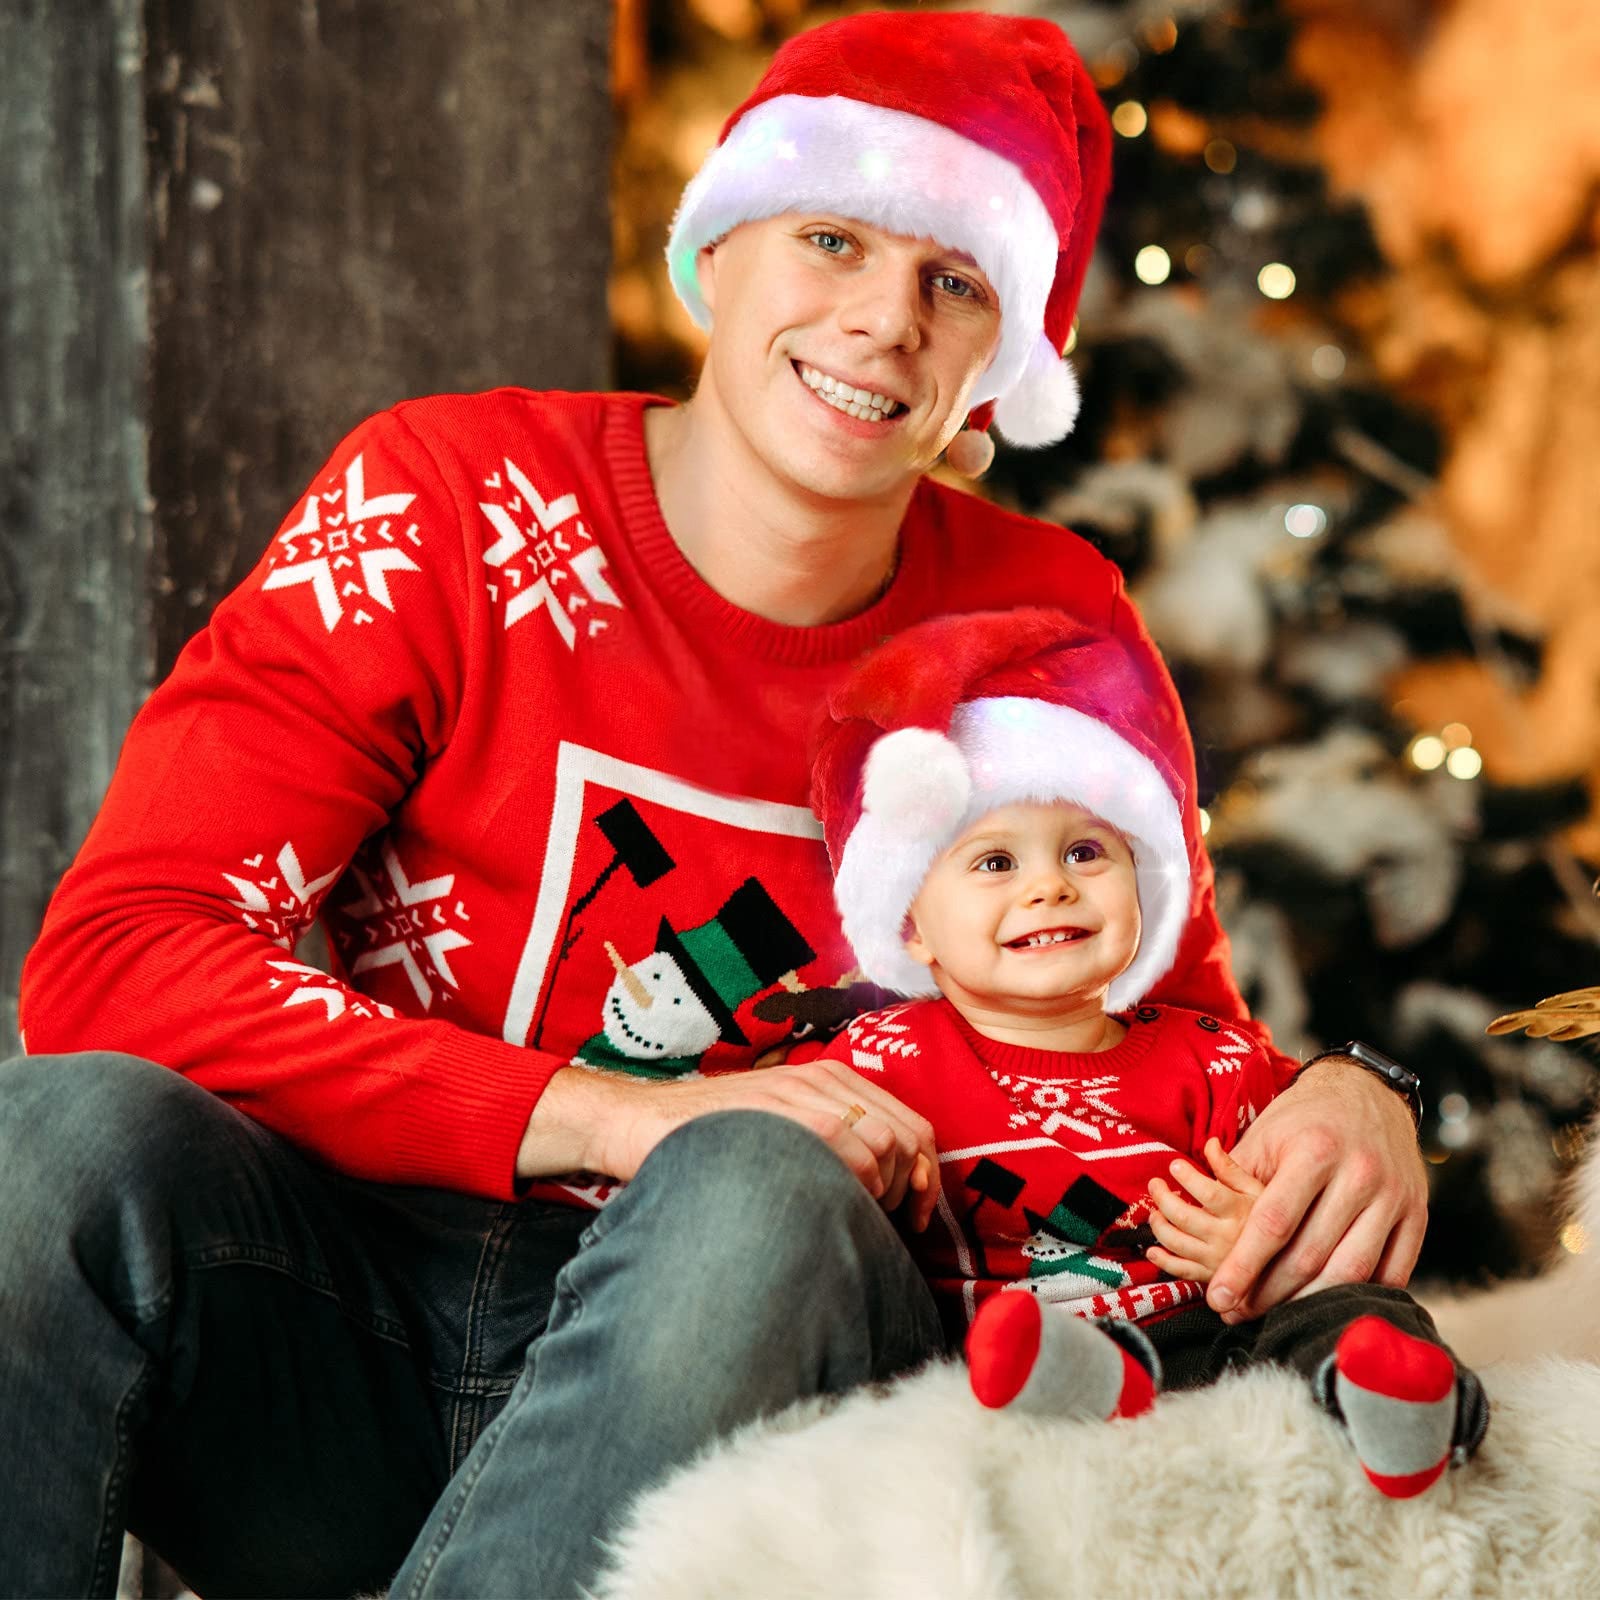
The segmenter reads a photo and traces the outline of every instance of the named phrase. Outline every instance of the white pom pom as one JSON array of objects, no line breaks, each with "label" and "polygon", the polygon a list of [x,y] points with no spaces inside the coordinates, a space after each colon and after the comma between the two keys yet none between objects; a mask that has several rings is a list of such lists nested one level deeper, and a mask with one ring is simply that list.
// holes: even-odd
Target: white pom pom
[{"label": "white pom pom", "polygon": [[909,726],[884,735],[872,746],[863,771],[863,810],[919,839],[942,838],[954,829],[966,811],[971,795],[971,777],[959,748],[948,737],[929,729]]},{"label": "white pom pom", "polygon": [[1031,351],[1026,369],[1011,389],[996,399],[993,422],[1010,445],[1036,449],[1057,442],[1071,432],[1079,413],[1080,395],[1076,375],[1070,364],[1056,352],[1042,333]]}]

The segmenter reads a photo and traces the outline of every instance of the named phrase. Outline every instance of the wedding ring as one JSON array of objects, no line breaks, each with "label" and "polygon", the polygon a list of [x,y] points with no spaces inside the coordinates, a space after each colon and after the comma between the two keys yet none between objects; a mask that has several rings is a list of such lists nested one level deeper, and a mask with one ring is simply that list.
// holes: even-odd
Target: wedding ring
[{"label": "wedding ring", "polygon": [[852,1127],[867,1115],[865,1108],[853,1103],[841,1113],[841,1120],[846,1127]]}]

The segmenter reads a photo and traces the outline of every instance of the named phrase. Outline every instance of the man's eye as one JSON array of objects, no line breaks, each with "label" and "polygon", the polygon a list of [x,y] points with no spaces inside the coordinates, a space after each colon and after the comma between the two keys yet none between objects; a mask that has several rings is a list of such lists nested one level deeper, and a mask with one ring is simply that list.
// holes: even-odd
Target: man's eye
[{"label": "man's eye", "polygon": [[1068,849],[1065,859],[1072,864],[1084,865],[1103,857],[1105,852],[1096,841],[1079,841]]},{"label": "man's eye", "polygon": [[839,254],[846,248],[846,242],[842,236],[824,231],[808,235],[812,242],[828,253]]},{"label": "man's eye", "polygon": [[958,297],[965,298],[976,298],[979,294],[977,287],[965,278],[953,273],[940,273],[935,276],[934,281],[937,286]]}]

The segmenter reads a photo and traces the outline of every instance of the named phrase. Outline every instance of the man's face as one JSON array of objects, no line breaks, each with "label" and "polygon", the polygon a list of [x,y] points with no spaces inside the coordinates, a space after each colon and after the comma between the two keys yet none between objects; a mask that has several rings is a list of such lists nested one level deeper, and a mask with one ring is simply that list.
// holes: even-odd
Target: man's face
[{"label": "man's face", "polygon": [[[998,348],[1001,309],[994,289],[968,256],[925,239],[912,239],[842,218],[796,213],[741,225],[699,258],[700,286],[714,317],[714,330],[696,401],[715,406],[761,466],[795,488],[823,498],[857,500],[892,494],[931,465],[965,421],[970,390]],[[877,398],[862,404],[853,400],[856,390]]]},{"label": "man's face", "polygon": [[910,910],[909,953],[929,966],[943,993],[959,1005],[1036,1015],[1064,1006],[1103,1001],[1108,986],[1136,957],[1141,928],[1134,859],[1126,841],[1114,828],[1075,805],[1027,803],[998,808],[983,817],[936,861]]}]

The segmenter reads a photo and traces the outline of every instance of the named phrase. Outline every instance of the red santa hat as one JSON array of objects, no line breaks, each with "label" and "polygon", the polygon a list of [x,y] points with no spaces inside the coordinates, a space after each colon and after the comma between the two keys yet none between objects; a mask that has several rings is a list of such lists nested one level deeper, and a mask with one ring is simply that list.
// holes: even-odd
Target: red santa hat
[{"label": "red santa hat", "polygon": [[1118,1012],[1136,1004],[1172,966],[1190,909],[1190,851],[1184,828],[1180,730],[1164,696],[1123,646],[1057,610],[1027,609],[936,618],[902,632],[864,660],[830,700],[813,767],[812,806],[823,822],[844,931],[867,978],[909,996],[937,994],[927,969],[907,952],[902,937],[905,917],[936,858],[983,815],[1011,803],[1066,801],[1082,807],[1121,831],[1134,857],[1143,932],[1134,962],[1110,985],[1106,1009]]},{"label": "red santa hat", "polygon": [[687,187],[673,224],[667,254],[673,288],[700,327],[712,321],[698,284],[697,253],[743,222],[798,211],[819,211],[862,220],[902,235],[928,236],[973,256],[998,293],[1003,322],[999,350],[973,390],[971,426],[985,428],[991,417],[1011,444],[1040,447],[1066,436],[1078,415],[1078,385],[1063,355],[1109,187],[1111,130],[1091,78],[1060,28],[1044,19],[970,13],[869,13],[841,19],[798,35],[780,48],[751,97],[726,121],[718,144]]}]

